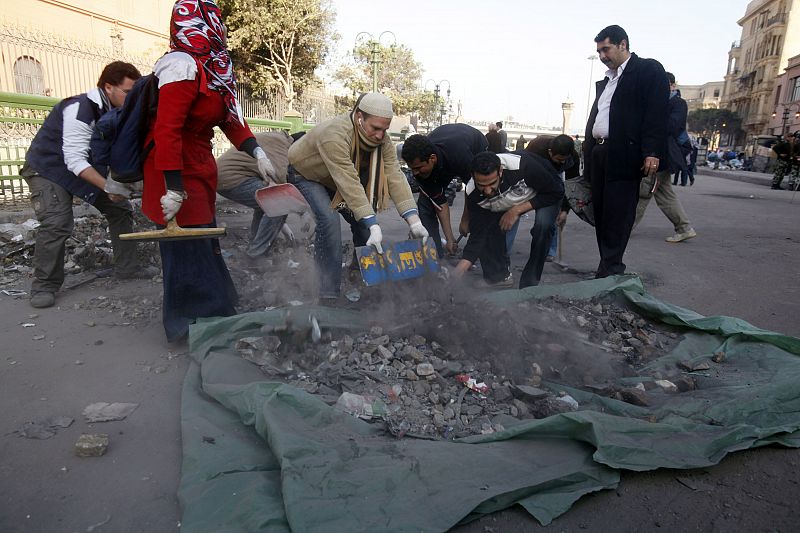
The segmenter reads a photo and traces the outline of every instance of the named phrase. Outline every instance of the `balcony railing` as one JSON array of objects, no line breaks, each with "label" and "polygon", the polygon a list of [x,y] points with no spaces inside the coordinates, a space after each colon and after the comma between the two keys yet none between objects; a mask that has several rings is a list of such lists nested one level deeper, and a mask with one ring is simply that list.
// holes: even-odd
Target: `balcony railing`
[{"label": "balcony railing", "polygon": [[786,20],[786,13],[779,13],[772,17],[768,19],[767,18],[766,27],[767,27],[771,26],[775,24],[785,24]]}]

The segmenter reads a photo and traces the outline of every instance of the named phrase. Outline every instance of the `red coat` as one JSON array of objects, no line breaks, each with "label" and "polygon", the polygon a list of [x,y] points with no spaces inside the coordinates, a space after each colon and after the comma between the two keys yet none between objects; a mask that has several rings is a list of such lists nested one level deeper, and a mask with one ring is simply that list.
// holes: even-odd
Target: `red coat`
[{"label": "red coat", "polygon": [[211,223],[215,216],[215,204],[217,180],[217,170],[212,151],[213,126],[219,126],[234,146],[239,147],[247,138],[254,137],[248,126],[237,122],[225,122],[227,112],[221,92],[206,89],[206,83],[200,68],[200,79],[180,81],[165,84],[160,89],[156,118],[145,141],[145,145],[155,138],[155,145],[144,163],[144,185],[141,211],[156,224],[165,224],[159,198],[167,192],[163,170],[181,170],[185,190],[188,195],[176,217],[178,225],[185,226]]}]

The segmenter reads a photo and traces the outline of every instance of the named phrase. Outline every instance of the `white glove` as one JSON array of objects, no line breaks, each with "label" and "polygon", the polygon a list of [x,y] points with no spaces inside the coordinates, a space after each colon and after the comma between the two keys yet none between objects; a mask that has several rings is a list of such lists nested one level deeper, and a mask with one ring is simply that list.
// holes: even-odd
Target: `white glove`
[{"label": "white glove", "polygon": [[179,211],[186,196],[185,192],[179,192],[172,190],[168,190],[166,194],[161,197],[160,201],[165,220],[169,221],[175,217],[178,211]]},{"label": "white glove", "polygon": [[424,227],[418,215],[412,215],[407,218],[408,225],[409,223],[410,233],[413,238],[422,238],[423,245],[426,244],[429,234],[427,230]]},{"label": "white glove", "polygon": [[132,192],[130,188],[123,184],[114,180],[110,175],[107,179],[103,190],[107,193],[122,196],[128,200],[131,196]]},{"label": "white glove", "polygon": [[254,151],[254,155],[256,159],[258,171],[264,181],[268,183],[271,181],[275,181],[276,175],[274,167],[264,151],[261,147],[257,147]]},{"label": "white glove", "polygon": [[381,243],[382,241],[382,232],[378,224],[375,224],[369,227],[370,236],[366,243],[368,246],[372,246],[376,249],[379,254],[383,254],[383,251]]}]

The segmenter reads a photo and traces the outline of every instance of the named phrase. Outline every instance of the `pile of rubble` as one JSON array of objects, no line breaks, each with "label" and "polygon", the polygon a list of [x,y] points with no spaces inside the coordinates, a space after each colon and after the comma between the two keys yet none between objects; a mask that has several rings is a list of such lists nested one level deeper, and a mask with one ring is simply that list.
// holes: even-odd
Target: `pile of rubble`
[{"label": "pile of rubble", "polygon": [[[574,301],[557,297],[542,301],[528,301],[505,308],[454,301],[447,305],[432,301],[414,303],[403,316],[415,315],[419,319],[387,329],[375,325],[368,332],[337,334],[330,331],[279,331],[265,327],[263,336],[239,338],[234,347],[241,356],[259,366],[270,379],[282,381],[321,397],[323,401],[355,416],[384,424],[391,435],[443,439],[496,432],[520,420],[544,417],[581,408],[577,401],[564,391],[565,387],[582,389],[641,406],[668,400],[668,394],[695,389],[694,372],[710,369],[706,364],[694,365],[685,361],[670,369],[644,371],[647,363],[668,353],[681,337],[675,329],[650,321],[610,301]],[[392,323],[376,316],[377,323]]]},{"label": "pile of rubble", "polygon": [[[113,251],[105,218],[94,210],[82,205],[76,209],[73,232],[66,242],[65,253],[65,274],[73,275],[100,270],[112,265]],[[5,286],[18,282],[20,278],[31,275],[36,231],[39,224],[35,219],[29,219],[21,223],[8,223],[0,224],[0,263],[2,270],[0,285]],[[144,265],[160,265],[160,260],[157,245],[151,242],[139,243],[138,254]],[[134,232],[152,229],[152,223],[144,217],[139,209],[134,208]]]}]

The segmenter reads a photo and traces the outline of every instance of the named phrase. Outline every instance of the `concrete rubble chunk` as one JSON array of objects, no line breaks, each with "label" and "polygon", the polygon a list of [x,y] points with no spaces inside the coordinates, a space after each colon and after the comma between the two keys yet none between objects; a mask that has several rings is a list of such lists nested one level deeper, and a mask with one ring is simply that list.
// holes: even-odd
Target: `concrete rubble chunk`
[{"label": "concrete rubble chunk", "polygon": [[123,420],[137,409],[139,403],[115,403],[97,402],[87,406],[83,411],[83,415],[87,423],[115,421]]},{"label": "concrete rubble chunk", "polygon": [[678,392],[678,387],[674,383],[668,380],[656,380],[655,383],[658,387],[661,387],[664,391],[669,392]]},{"label": "concrete rubble chunk", "polygon": [[522,385],[516,385],[509,388],[514,397],[526,401],[531,401],[545,398],[551,394],[547,391],[532,386]]},{"label": "concrete rubble chunk", "polygon": [[622,397],[622,400],[633,405],[642,406],[644,407],[649,406],[650,402],[646,392],[638,387],[631,388],[624,388],[619,391]]},{"label": "concrete rubble chunk", "polygon": [[416,374],[421,377],[433,375],[435,370],[432,364],[428,363],[421,363],[416,366]]},{"label": "concrete rubble chunk", "polygon": [[75,444],[74,449],[75,455],[79,457],[98,457],[103,455],[106,453],[109,443],[109,437],[105,434],[82,434]]}]

